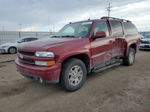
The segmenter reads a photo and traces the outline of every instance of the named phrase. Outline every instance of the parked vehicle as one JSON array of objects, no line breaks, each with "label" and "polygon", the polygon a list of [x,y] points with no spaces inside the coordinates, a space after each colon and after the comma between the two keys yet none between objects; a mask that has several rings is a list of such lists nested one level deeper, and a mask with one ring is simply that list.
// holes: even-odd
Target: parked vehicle
[{"label": "parked vehicle", "polygon": [[150,51],[150,35],[149,35],[145,36],[145,37],[141,39],[140,49],[149,49]]},{"label": "parked vehicle", "polygon": [[21,38],[15,41],[2,44],[1,46],[0,44],[0,53],[8,53],[13,54],[17,53],[17,45],[22,43],[34,41],[39,39],[36,37],[24,37],[22,38]]},{"label": "parked vehicle", "polygon": [[140,44],[139,35],[137,30],[134,25],[130,21],[116,18],[108,17],[102,17],[101,19],[82,21],[68,24],[61,29],[55,36],[48,40],[42,40],[34,42],[27,44],[19,45],[18,50],[18,57],[15,61],[18,71],[24,76],[29,78],[34,79],[42,83],[46,82],[59,83],[68,91],[73,91],[77,90],[82,87],[86,79],[87,73],[95,72],[99,72],[106,69],[119,65],[123,62],[124,64],[129,66],[133,64],[135,60],[135,56]]},{"label": "parked vehicle", "polygon": [[145,37],[143,35],[139,33],[140,39],[143,39]]},{"label": "parked vehicle", "polygon": [[50,36],[45,36],[39,37],[40,41],[42,39],[49,39],[54,35],[48,35]]}]

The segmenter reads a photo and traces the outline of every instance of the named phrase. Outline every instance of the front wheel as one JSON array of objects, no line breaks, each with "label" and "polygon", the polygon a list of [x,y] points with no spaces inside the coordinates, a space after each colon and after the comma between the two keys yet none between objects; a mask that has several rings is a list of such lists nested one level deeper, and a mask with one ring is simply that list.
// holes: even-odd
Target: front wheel
[{"label": "front wheel", "polygon": [[64,63],[61,76],[61,84],[65,90],[66,89],[68,91],[75,91],[81,88],[84,83],[86,79],[87,72],[85,64],[80,60],[79,59],[75,59],[73,58],[74,59],[69,59],[68,61]]},{"label": "front wheel", "polygon": [[128,56],[124,58],[124,64],[130,66],[134,64],[135,59],[135,55],[136,53],[134,48],[130,48],[129,51]]},{"label": "front wheel", "polygon": [[9,54],[13,54],[17,53],[17,48],[13,47],[10,47],[8,51]]}]

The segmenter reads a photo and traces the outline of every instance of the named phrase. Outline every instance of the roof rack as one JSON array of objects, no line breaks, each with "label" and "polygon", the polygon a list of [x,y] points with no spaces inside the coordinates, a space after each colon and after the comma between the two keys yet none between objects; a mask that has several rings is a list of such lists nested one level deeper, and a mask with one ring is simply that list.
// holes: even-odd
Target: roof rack
[{"label": "roof rack", "polygon": [[103,17],[101,17],[101,19],[105,19],[114,20],[119,20],[125,22],[131,22],[131,21],[124,19],[117,18],[113,17],[109,17],[105,16]]}]

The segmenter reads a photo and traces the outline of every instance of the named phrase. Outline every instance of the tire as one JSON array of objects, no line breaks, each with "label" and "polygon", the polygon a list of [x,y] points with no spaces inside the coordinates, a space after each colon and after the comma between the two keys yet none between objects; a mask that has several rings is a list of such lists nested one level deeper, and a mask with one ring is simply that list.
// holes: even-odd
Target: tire
[{"label": "tire", "polygon": [[17,48],[13,47],[10,47],[8,51],[9,54],[13,54],[17,53]]},{"label": "tire", "polygon": [[124,64],[128,66],[130,66],[134,64],[135,60],[135,55],[136,53],[134,48],[129,48],[129,52],[127,57],[124,58]]},{"label": "tire", "polygon": [[73,58],[71,59],[70,59],[66,62],[64,64],[62,69],[61,80],[61,84],[64,89],[68,91],[71,91],[72,92],[77,90],[81,88],[84,83],[86,79],[87,71],[85,64],[80,60],[78,59]]}]

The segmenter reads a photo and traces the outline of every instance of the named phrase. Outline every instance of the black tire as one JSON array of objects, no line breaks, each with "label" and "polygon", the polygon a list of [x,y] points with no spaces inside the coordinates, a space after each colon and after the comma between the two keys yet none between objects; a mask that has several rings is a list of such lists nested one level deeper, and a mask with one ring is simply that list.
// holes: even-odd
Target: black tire
[{"label": "black tire", "polygon": [[[68,91],[72,91],[72,92],[77,90],[81,88],[84,83],[86,79],[87,72],[85,64],[80,60],[79,59],[71,58],[73,59],[69,59],[68,61],[63,64],[62,72],[61,77],[61,84],[64,89]],[[74,73],[76,69],[78,69],[76,75],[74,75]],[[76,76],[78,75],[77,74],[79,75],[79,71],[81,76]],[[75,70],[74,71],[74,72],[71,71]]]},{"label": "black tire", "polygon": [[130,66],[134,64],[135,60],[135,56],[136,52],[134,48],[129,48],[129,52],[127,57],[123,58],[125,59],[123,60],[125,65]]},{"label": "black tire", "polygon": [[13,47],[10,47],[8,51],[9,54],[16,54],[17,52],[17,48]]}]

